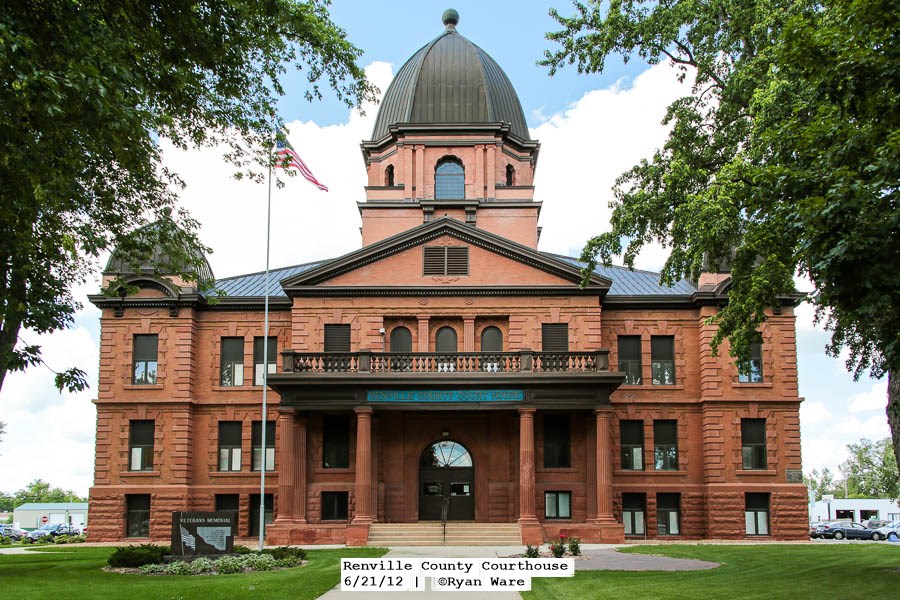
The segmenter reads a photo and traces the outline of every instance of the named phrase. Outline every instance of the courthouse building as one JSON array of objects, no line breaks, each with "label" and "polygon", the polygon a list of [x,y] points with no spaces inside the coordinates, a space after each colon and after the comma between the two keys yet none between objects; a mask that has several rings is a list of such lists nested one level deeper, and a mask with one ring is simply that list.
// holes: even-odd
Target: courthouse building
[{"label": "courthouse building", "polygon": [[[372,137],[361,146],[368,181],[360,210],[362,248],[338,258],[271,271],[269,364],[263,364],[264,276],[257,273],[215,281],[226,295],[213,304],[190,283],[148,272],[130,272],[114,253],[104,276],[125,276],[139,292],[120,297],[91,296],[102,313],[95,479],[90,495],[91,541],[169,537],[172,510],[237,510],[240,537],[258,535],[259,507],[263,503],[269,544],[424,542],[438,528],[447,537],[473,531],[479,542],[538,543],[565,533],[590,542],[619,542],[627,538],[806,538],[807,496],[802,480],[793,296],[772,308],[750,362],[739,369],[724,351],[713,357],[709,344],[716,327],[705,323],[728,300],[729,274],[707,272],[697,281],[662,287],[656,273],[598,266],[584,287],[578,261],[538,250],[540,208],[532,187],[541,144],[531,139],[515,88],[493,58],[456,31],[456,17],[447,11],[444,32],[415,53],[398,72],[379,109]],[[263,372],[268,372],[269,417],[262,423]],[[260,503],[260,469],[267,469],[265,499]]]}]

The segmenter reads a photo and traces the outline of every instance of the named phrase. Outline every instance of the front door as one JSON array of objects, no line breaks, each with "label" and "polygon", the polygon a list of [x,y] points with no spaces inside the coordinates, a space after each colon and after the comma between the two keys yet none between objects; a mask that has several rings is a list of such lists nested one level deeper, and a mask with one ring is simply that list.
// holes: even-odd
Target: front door
[{"label": "front door", "polygon": [[456,441],[442,440],[427,447],[421,457],[419,471],[419,520],[441,520],[445,505],[448,520],[474,520],[474,469],[471,456],[467,449]]}]

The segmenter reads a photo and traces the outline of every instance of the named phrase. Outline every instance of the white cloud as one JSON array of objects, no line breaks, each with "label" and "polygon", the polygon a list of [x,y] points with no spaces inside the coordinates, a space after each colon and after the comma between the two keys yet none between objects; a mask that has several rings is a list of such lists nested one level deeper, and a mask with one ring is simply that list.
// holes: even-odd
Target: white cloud
[{"label": "white cloud", "polygon": [[884,412],[887,402],[887,381],[873,384],[870,390],[851,396],[849,407],[849,411],[854,413],[859,412],[879,411]]},{"label": "white cloud", "polygon": [[833,417],[831,411],[821,402],[810,402],[808,401],[801,404],[800,413],[801,422],[805,425],[823,422]]},{"label": "white cloud", "polygon": [[[662,145],[669,129],[661,124],[667,105],[690,90],[689,85],[678,83],[672,69],[665,65],[658,65],[647,70],[633,80],[626,89],[621,81],[612,88],[588,92],[564,112],[549,116],[545,122],[531,130],[532,137],[539,140],[542,146],[535,179],[536,199],[544,201],[541,217],[542,227],[541,248],[548,251],[577,256],[589,238],[609,229],[611,190],[616,178],[644,158],[650,158],[654,150]],[[636,267],[658,271],[669,252],[657,246],[650,246],[643,252]]]}]

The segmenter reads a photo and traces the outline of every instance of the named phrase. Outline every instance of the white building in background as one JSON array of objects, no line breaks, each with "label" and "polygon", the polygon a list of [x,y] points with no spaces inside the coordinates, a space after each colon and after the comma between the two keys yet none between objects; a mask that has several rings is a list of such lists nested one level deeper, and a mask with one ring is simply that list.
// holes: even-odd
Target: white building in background
[{"label": "white building in background", "polygon": [[13,521],[16,526],[29,529],[37,528],[46,523],[63,523],[82,527],[87,525],[88,503],[26,503],[14,508]]},{"label": "white building in background", "polygon": [[900,521],[900,506],[897,502],[886,498],[868,499],[854,499],[836,498],[826,495],[822,500],[812,503],[810,509],[810,522],[845,520],[860,522],[875,519],[889,521]]}]

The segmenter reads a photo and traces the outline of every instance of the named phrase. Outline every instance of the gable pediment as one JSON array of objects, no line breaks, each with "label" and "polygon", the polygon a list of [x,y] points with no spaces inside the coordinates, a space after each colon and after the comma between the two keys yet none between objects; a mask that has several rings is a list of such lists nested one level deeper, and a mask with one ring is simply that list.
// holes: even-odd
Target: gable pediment
[{"label": "gable pediment", "polygon": [[[444,217],[367,246],[321,266],[282,281],[282,286],[288,295],[321,294],[335,293],[340,289],[395,294],[408,290],[412,293],[426,293],[430,291],[443,294],[468,293],[473,289],[523,293],[527,290],[557,293],[604,295],[612,281],[597,275],[593,276],[586,287],[581,287],[582,272],[571,264],[539,253],[531,248],[448,217]],[[429,246],[459,246],[468,248],[469,269],[466,275],[423,275],[423,248]]]}]

